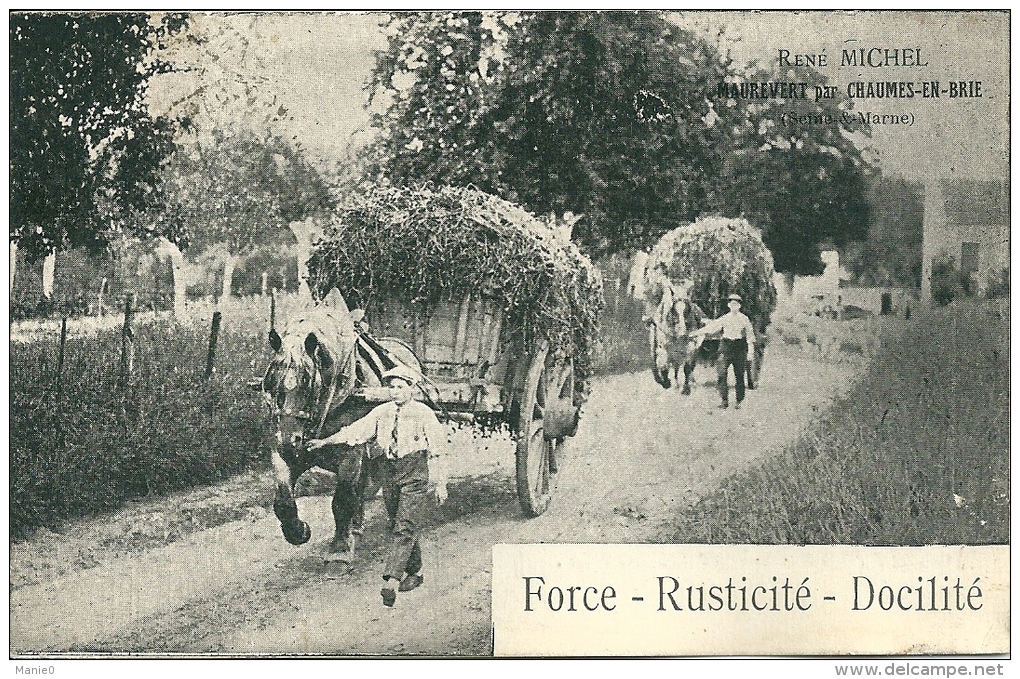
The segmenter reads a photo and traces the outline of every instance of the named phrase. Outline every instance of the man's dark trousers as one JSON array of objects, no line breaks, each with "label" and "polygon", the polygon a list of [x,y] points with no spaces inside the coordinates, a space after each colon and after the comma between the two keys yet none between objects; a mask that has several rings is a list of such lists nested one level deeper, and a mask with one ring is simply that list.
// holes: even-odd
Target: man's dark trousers
[{"label": "man's dark trousers", "polygon": [[746,339],[731,340],[723,338],[720,342],[719,355],[717,359],[717,384],[723,405],[728,405],[728,391],[727,378],[728,366],[733,365],[735,374],[736,401],[739,405],[745,398],[745,376],[748,345]]},{"label": "man's dark trousers", "polygon": [[429,505],[427,451],[422,450],[397,459],[378,458],[378,481],[382,483],[383,496],[391,526],[391,544],[384,575],[400,580],[407,574],[414,574],[420,571],[422,564],[420,547],[418,543],[418,531],[428,511]]}]

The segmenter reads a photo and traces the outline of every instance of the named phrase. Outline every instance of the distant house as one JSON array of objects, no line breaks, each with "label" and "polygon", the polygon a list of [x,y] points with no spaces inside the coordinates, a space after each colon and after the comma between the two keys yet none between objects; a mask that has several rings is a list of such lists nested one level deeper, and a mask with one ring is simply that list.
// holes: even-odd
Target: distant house
[{"label": "distant house", "polygon": [[1009,264],[1009,180],[985,181],[941,178],[927,182],[925,188],[923,235],[923,256],[921,286],[921,300],[926,303],[931,301],[931,281],[932,263],[941,256],[951,256],[963,274],[972,276],[977,283],[978,292],[983,293],[990,280]]},{"label": "distant house", "polygon": [[791,288],[789,279],[785,274],[777,273],[774,280],[777,292],[777,308],[782,312],[789,310],[794,311],[815,312],[827,308],[835,308],[839,302],[840,288],[842,281],[849,279],[850,273],[840,265],[838,252],[834,250],[820,252],[824,270],[822,274],[809,276],[803,275],[794,275]]}]

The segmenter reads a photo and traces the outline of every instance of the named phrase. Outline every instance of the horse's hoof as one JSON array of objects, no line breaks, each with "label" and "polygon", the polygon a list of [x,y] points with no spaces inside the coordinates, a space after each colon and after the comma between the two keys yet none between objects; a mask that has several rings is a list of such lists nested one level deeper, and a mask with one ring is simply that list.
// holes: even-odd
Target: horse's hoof
[{"label": "horse's hoof", "polygon": [[305,544],[310,540],[311,532],[309,525],[305,522],[299,521],[299,526],[297,531],[288,531],[285,527],[283,531],[285,539],[291,544],[297,546]]}]

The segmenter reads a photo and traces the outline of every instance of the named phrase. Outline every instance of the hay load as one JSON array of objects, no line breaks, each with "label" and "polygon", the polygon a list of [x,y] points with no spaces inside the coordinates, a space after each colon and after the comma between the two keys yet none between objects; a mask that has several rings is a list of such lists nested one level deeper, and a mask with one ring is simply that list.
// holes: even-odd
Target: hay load
[{"label": "hay load", "polygon": [[310,287],[318,298],[335,286],[356,305],[364,306],[381,297],[400,299],[424,313],[440,303],[459,300],[469,294],[482,296],[499,305],[522,347],[544,338],[574,357],[575,370],[582,380],[589,375],[603,301],[601,281],[593,264],[572,243],[558,236],[546,223],[520,207],[474,188],[428,187],[417,188],[378,187],[355,197],[335,214],[308,262]]},{"label": "hay load", "polygon": [[701,217],[693,223],[673,230],[664,235],[652,250],[645,268],[645,302],[655,307],[661,299],[663,287],[655,274],[657,267],[665,266],[665,275],[673,282],[692,281],[691,297],[710,316],[717,317],[726,311],[726,297],[734,292],[743,298],[742,310],[762,332],[767,328],[776,305],[777,295],[774,283],[775,269],[772,255],[761,239],[760,231],[743,218]]}]

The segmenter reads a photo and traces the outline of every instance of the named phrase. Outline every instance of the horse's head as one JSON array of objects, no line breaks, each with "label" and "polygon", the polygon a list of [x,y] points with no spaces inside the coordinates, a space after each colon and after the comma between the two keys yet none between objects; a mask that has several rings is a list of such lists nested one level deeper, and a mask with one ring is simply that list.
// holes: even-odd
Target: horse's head
[{"label": "horse's head", "polygon": [[687,321],[690,316],[689,311],[691,306],[690,299],[690,292],[693,286],[693,282],[687,278],[676,284],[666,284],[658,307],[656,311],[656,322],[661,332],[665,333],[670,340],[682,337],[688,333]]},{"label": "horse's head", "polygon": [[274,355],[262,383],[262,389],[277,415],[279,441],[286,448],[301,448],[307,438],[318,437],[327,415],[344,401],[353,390],[355,379],[355,346],[357,334],[343,298],[334,289],[320,305],[306,310],[289,322],[281,335],[275,329],[270,331],[269,339]]}]

